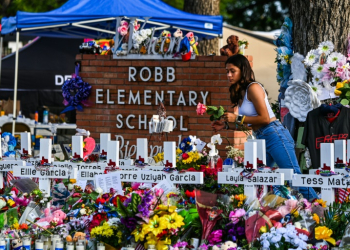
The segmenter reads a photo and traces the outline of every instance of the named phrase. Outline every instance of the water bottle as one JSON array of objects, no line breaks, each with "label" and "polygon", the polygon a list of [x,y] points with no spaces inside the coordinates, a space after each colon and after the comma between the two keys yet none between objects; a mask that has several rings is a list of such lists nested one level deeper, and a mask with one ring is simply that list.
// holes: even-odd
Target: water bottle
[{"label": "water bottle", "polygon": [[36,111],[35,114],[34,118],[35,122],[35,124],[37,124],[39,119],[38,111]]},{"label": "water bottle", "polygon": [[48,124],[48,112],[49,111],[45,110],[43,112],[43,124]]}]

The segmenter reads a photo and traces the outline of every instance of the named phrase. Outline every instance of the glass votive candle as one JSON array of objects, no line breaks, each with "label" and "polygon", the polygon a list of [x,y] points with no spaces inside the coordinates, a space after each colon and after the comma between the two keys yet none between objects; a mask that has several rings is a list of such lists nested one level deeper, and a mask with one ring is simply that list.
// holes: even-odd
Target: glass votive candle
[{"label": "glass votive candle", "polygon": [[83,243],[81,242],[77,242],[76,245],[76,250],[85,250],[85,247]]},{"label": "glass votive candle", "polygon": [[66,242],[66,250],[74,250],[74,242]]},{"label": "glass votive candle", "polygon": [[101,242],[97,243],[97,250],[105,250],[105,244]]},{"label": "glass votive candle", "polygon": [[58,241],[57,239],[55,246],[55,250],[63,250],[64,244],[62,240],[60,238]]},{"label": "glass votive candle", "polygon": [[23,248],[26,250],[31,250],[31,241],[30,237],[26,236],[22,238]]},{"label": "glass votive candle", "polygon": [[44,241],[41,239],[37,239],[35,242],[35,250],[43,250],[44,248]]},{"label": "glass votive candle", "polygon": [[0,237],[0,250],[6,250],[6,241],[4,237]]}]

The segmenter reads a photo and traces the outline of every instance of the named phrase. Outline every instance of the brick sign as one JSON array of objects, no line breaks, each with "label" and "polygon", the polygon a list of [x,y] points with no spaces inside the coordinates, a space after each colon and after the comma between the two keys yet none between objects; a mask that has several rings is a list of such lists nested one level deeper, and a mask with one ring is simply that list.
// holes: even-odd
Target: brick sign
[{"label": "brick sign", "polygon": [[[111,56],[89,55],[77,55],[76,59],[81,61],[81,77],[92,86],[92,92],[89,100],[95,104],[90,107],[85,107],[83,112],[77,111],[77,127],[89,130],[94,138],[99,138],[99,133],[112,133],[112,140],[116,140],[116,136],[122,136],[123,140],[120,146],[123,152],[128,156],[132,156],[135,150],[136,138],[149,138],[148,123],[157,110],[160,100],[164,102],[167,112],[167,116],[174,121],[174,131],[169,134],[169,140],[178,142],[183,136],[194,135],[209,143],[211,137],[214,133],[211,128],[209,116],[197,116],[196,111],[197,102],[218,106],[220,105],[232,112],[228,91],[229,85],[227,80],[224,62],[228,58],[219,56],[200,56],[193,60],[186,62],[179,60],[113,60]],[[219,134],[230,139],[230,144],[242,149],[245,141],[245,136],[244,132],[223,131]],[[224,148],[228,144],[218,147],[221,154],[225,155]],[[158,141],[153,140],[149,143],[156,146]],[[252,65],[252,56],[247,57]]]}]

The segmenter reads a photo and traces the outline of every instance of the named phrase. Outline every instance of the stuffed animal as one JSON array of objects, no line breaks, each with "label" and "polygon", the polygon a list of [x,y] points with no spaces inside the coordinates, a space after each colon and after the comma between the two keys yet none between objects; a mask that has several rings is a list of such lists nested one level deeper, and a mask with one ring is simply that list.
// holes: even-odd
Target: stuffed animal
[{"label": "stuffed animal", "polygon": [[174,37],[181,37],[182,39],[183,35],[183,32],[179,29],[177,29],[173,34]]},{"label": "stuffed animal", "polygon": [[63,224],[63,221],[66,217],[66,215],[63,211],[59,210],[54,211],[50,216],[50,208],[46,208],[44,211],[45,217],[42,218],[37,221],[36,224],[40,225],[42,228],[46,229],[50,227],[50,222],[56,222],[58,226],[59,225]]},{"label": "stuffed animal", "polygon": [[23,246],[23,244],[19,236],[15,230],[14,234],[15,238],[14,239],[13,238],[11,242],[12,250],[21,250]]},{"label": "stuffed animal", "polygon": [[164,38],[165,40],[163,47],[163,51],[159,51],[160,54],[165,53],[168,51],[170,43],[171,33],[169,31],[165,30],[161,33],[161,37],[160,35],[158,42],[160,47],[163,40]]},{"label": "stuffed animal", "polygon": [[237,36],[232,35],[227,38],[227,45],[223,46],[220,50],[220,54],[223,56],[232,56],[238,54],[239,50],[239,40],[238,36]]},{"label": "stuffed animal", "polygon": [[186,35],[186,36],[188,39],[190,43],[191,49],[194,53],[195,52],[196,55],[198,55],[198,51],[196,46],[198,45],[198,42],[195,42],[194,33],[192,32],[188,32]]},{"label": "stuffed animal", "polygon": [[81,232],[75,232],[74,237],[73,235],[73,239],[71,235],[68,235],[66,238],[67,243],[68,242],[74,242],[72,241],[77,242],[78,240],[78,239],[87,237],[86,236],[86,234]]},{"label": "stuffed animal", "polygon": [[14,147],[15,148],[17,144],[16,138],[10,133],[6,132],[4,132],[3,134],[2,132],[1,144],[2,152],[3,156],[9,157],[11,154],[15,155]]},{"label": "stuffed animal", "polygon": [[52,194],[53,194],[53,205],[55,206],[59,206],[59,205],[63,206],[65,202],[65,199],[69,197],[70,195],[70,193],[64,185],[63,183],[59,183],[54,186]]}]

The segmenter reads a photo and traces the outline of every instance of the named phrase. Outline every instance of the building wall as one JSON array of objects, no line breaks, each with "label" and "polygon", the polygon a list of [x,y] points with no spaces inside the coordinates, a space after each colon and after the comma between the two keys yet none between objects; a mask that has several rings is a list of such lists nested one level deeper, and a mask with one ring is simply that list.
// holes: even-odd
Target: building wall
[{"label": "building wall", "polygon": [[[150,138],[148,127],[148,122],[156,112],[159,105],[155,105],[156,91],[160,94],[163,90],[167,116],[173,116],[178,123],[177,127],[169,136],[168,140],[178,142],[180,136],[195,135],[206,142],[210,142],[210,137],[215,134],[212,130],[209,115],[200,116],[196,115],[196,105],[189,106],[189,92],[193,90],[192,97],[197,94],[196,102],[203,102],[202,94],[208,93],[205,101],[207,105],[222,106],[230,111],[234,111],[230,107],[227,78],[224,63],[227,57],[216,56],[198,57],[194,60],[186,62],[179,60],[114,60],[110,56],[86,55],[77,55],[76,59],[81,61],[82,66],[80,76],[93,87],[89,99],[93,105],[85,108],[82,112],[77,111],[77,127],[89,130],[93,138],[99,138],[99,133],[112,133],[113,141],[116,135],[122,135],[124,139],[124,145],[129,142],[128,147],[135,145],[137,138]],[[243,149],[243,144],[246,140],[244,132],[222,131],[221,135],[227,137],[231,144],[238,148]],[[152,78],[146,82],[141,80],[139,73],[144,67],[148,67],[152,72]],[[175,79],[172,83],[165,81],[167,68],[172,66],[175,70]],[[153,71],[157,67],[161,67],[163,72],[163,81],[155,82]],[[129,104],[130,89],[133,96],[140,92],[140,104]],[[129,76],[129,67],[135,67],[138,73],[133,81]],[[151,97],[145,102],[150,101],[152,105],[145,105],[144,99],[146,89],[151,91],[145,95]],[[153,136],[150,145],[159,145],[158,137]],[[219,147],[221,154],[225,155],[224,147],[228,145],[225,139],[223,145]],[[173,98],[173,104],[170,103],[170,95],[166,91],[175,91]],[[117,104],[119,95],[119,103],[125,100],[126,104]],[[129,115],[129,127],[126,123],[126,119]],[[247,57],[252,65],[252,56]],[[120,121],[124,122],[122,128],[116,127],[121,125]],[[182,131],[178,128],[181,121]],[[184,99],[179,98],[182,92]],[[96,97],[97,90],[100,97]],[[142,76],[147,78],[148,73]],[[125,97],[120,96],[125,92]],[[180,102],[184,100],[186,105]],[[132,130],[130,126],[136,126]],[[97,103],[97,99],[102,104]],[[145,118],[147,115],[147,124]]]},{"label": "building wall", "polygon": [[276,47],[274,44],[266,42],[238,31],[223,27],[223,45],[226,45],[226,40],[230,35],[234,35],[238,36],[240,40],[247,40],[249,43],[248,49],[245,50],[246,54],[253,56],[254,60],[254,71],[256,80],[262,83],[268,91],[270,103],[277,101],[279,86],[276,79],[276,70],[277,66],[275,62],[276,55],[276,51],[274,50]]}]

